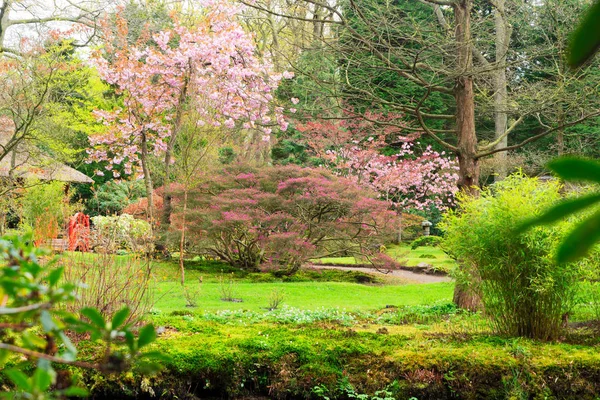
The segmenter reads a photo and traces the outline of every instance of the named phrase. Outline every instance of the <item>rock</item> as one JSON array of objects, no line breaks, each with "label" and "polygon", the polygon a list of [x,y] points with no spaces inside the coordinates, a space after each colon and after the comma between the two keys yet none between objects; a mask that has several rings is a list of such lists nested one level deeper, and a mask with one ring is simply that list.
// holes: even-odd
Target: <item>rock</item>
[{"label": "rock", "polygon": [[433,267],[433,265],[423,262],[422,262],[417,265],[417,267],[420,269],[424,269],[424,270],[428,269],[432,269]]}]

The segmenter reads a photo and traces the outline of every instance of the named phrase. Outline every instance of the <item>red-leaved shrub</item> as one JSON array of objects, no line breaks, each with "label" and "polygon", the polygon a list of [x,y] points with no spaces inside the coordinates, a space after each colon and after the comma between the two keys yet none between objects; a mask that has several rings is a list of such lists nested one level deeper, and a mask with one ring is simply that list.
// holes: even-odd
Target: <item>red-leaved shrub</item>
[{"label": "red-leaved shrub", "polygon": [[[299,168],[295,166],[258,168],[236,165],[215,172],[211,181],[189,191],[186,228],[188,243],[192,251],[216,256],[234,266],[249,270],[274,270],[280,273],[293,273],[308,259],[328,256],[359,255],[375,260],[381,245],[392,240],[397,228],[398,217],[388,209],[388,204],[375,198],[377,194],[361,187],[350,180],[336,176],[322,169]],[[172,217],[173,228],[181,227],[181,201],[174,201],[177,206]]]}]

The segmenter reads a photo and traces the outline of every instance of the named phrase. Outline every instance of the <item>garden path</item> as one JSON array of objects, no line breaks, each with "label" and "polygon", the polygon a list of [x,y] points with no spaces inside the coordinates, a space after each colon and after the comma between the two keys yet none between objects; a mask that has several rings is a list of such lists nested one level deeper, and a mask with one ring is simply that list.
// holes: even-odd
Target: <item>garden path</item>
[{"label": "garden path", "polygon": [[439,275],[433,275],[421,273],[417,273],[406,270],[396,270],[386,273],[381,272],[374,268],[361,267],[335,266],[314,264],[310,267],[318,269],[334,269],[350,271],[360,271],[370,273],[397,277],[413,281],[416,283],[428,283],[449,282],[453,280],[449,276]]}]

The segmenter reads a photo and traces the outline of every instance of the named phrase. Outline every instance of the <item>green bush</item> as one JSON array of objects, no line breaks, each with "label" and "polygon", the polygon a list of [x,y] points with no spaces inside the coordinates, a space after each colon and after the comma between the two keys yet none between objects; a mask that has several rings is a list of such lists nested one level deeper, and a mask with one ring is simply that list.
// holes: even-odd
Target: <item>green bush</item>
[{"label": "green bush", "polygon": [[21,229],[25,231],[33,230],[34,234],[34,239],[38,244],[42,244],[45,240],[58,237],[59,233],[65,228],[67,219],[75,213],[78,205],[69,203],[71,195],[65,191],[65,184],[61,182],[49,182],[29,181],[21,199]]},{"label": "green bush", "polygon": [[422,246],[430,246],[435,247],[439,245],[442,239],[438,236],[421,236],[413,241],[411,244],[411,249],[414,250]]},{"label": "green bush", "polygon": [[552,256],[562,236],[573,224],[573,219],[553,226],[536,227],[521,235],[515,234],[515,228],[525,220],[539,214],[543,210],[560,199],[560,185],[556,182],[545,183],[516,174],[482,192],[480,197],[458,196],[458,211],[452,211],[445,215],[441,226],[445,233],[441,246],[463,265],[456,279],[471,284],[475,290],[481,294],[483,303],[498,333],[549,340],[558,338],[563,320],[574,305],[577,286],[585,266],[584,262],[558,265]]}]

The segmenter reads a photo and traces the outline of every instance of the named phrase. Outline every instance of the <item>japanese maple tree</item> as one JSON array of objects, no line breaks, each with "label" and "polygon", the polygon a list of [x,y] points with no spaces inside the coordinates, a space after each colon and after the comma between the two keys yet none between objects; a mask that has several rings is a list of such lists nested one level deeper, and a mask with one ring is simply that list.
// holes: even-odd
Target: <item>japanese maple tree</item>
[{"label": "japanese maple tree", "polygon": [[119,13],[116,17],[116,28],[105,25],[106,38],[103,48],[95,52],[92,59],[103,80],[114,86],[123,99],[123,107],[111,110],[96,110],[96,115],[108,127],[104,133],[90,138],[93,149],[89,150],[90,160],[107,160],[106,170],[113,170],[114,177],[119,175],[111,166],[122,164],[126,174],[137,172],[145,178],[150,218],[152,218],[152,182],[148,158],[151,153],[158,155],[168,151],[188,103],[195,108],[195,115],[199,116],[198,125],[209,125],[230,129],[237,128],[261,130],[266,142],[274,125],[286,130],[281,107],[272,107],[273,94],[283,76],[292,77],[287,73],[275,73],[270,62],[257,56],[252,36],[245,31],[237,19],[239,8],[228,1],[202,1],[203,16],[191,26],[186,26],[173,16],[172,27],[153,34],[143,33],[134,45],[128,44],[128,27],[126,19]]},{"label": "japanese maple tree", "polygon": [[[259,168],[236,165],[221,170],[214,174],[215,178],[190,191],[187,218],[188,242],[196,252],[216,256],[232,265],[249,270],[275,270],[281,273],[293,273],[310,258],[345,255],[357,255],[379,267],[391,268],[397,264],[380,252],[381,245],[391,241],[396,230],[396,218],[386,202],[376,199],[376,193],[361,187],[354,182],[321,169],[302,168],[295,166]],[[183,211],[178,209],[173,215],[173,227],[180,227]]]}]

